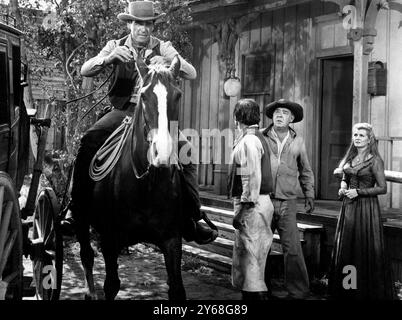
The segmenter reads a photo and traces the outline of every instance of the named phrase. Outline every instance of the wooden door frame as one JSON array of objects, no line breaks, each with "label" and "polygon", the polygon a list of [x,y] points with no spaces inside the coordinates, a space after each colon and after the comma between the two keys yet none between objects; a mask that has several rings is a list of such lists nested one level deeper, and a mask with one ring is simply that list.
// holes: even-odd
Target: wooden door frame
[{"label": "wooden door frame", "polygon": [[313,172],[315,172],[316,179],[315,180],[315,190],[316,198],[319,199],[321,198],[321,145],[322,119],[322,94],[323,70],[323,64],[324,60],[327,60],[339,58],[346,58],[350,57],[354,59],[353,53],[337,54],[340,53],[334,50],[332,55],[330,51],[327,55],[316,57],[317,76],[318,80],[316,86],[317,93],[315,100],[316,109],[314,113],[314,119],[315,127],[314,131],[315,135],[315,138],[313,142]]}]

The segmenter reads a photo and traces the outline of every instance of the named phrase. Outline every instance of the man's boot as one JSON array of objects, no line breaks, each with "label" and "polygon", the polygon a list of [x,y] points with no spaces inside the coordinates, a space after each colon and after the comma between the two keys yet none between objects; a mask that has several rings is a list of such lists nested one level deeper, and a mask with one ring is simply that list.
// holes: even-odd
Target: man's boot
[{"label": "man's boot", "polygon": [[214,241],[217,237],[218,233],[217,229],[214,229],[207,225],[209,224],[203,225],[200,221],[196,221],[195,224],[196,225],[195,232],[195,237],[194,241],[199,244],[204,245],[202,244],[207,244]]},{"label": "man's boot", "polygon": [[75,233],[75,221],[73,216],[72,209],[71,201],[70,201],[65,210],[67,210],[65,215],[63,219],[61,220],[60,225],[61,229],[61,233],[66,236],[73,236]]},{"label": "man's boot", "polygon": [[267,291],[261,291],[259,292],[254,292],[254,299],[257,300],[269,300],[269,296]]},{"label": "man's boot", "polygon": [[[187,165],[183,165],[183,186],[184,214],[185,224],[184,222],[183,236],[186,241],[194,241],[199,244],[206,244],[212,242],[217,238],[218,234],[217,228],[213,224],[207,217],[205,213],[200,210],[201,205],[200,202],[198,190],[197,175],[196,166],[191,163]],[[203,218],[206,224],[203,224],[199,221]]]},{"label": "man's boot", "polygon": [[241,291],[242,293],[242,300],[250,300],[248,301],[255,300],[269,300],[268,298],[268,294],[266,291],[254,292],[245,291]]},{"label": "man's boot", "polygon": [[253,292],[245,291],[242,290],[241,292],[242,294],[242,300],[249,301],[254,300],[253,297]]},{"label": "man's boot", "polygon": [[218,234],[217,229],[210,228],[209,226],[202,223],[201,222],[189,217],[185,213],[182,229],[182,235],[184,239],[188,242],[193,241],[201,245],[209,243],[213,241],[217,238]]}]

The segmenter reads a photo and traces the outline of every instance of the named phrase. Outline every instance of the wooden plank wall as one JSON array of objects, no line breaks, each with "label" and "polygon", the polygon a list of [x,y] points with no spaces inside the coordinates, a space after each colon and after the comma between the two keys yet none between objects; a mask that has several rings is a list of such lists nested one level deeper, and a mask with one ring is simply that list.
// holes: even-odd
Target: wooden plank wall
[{"label": "wooden plank wall", "polygon": [[[265,127],[271,122],[262,112],[264,106],[270,102],[281,98],[290,99],[303,105],[305,114],[304,122],[293,125],[297,132],[305,138],[308,154],[314,168],[316,160],[313,156],[313,151],[317,152],[316,133],[319,120],[317,114],[317,67],[318,63],[315,57],[315,39],[314,26],[312,17],[329,12],[334,12],[334,8],[315,1],[264,12],[247,26],[240,36],[235,48],[236,74],[240,79],[242,75],[242,54],[252,52],[256,50],[268,51],[272,54],[271,77],[271,95],[253,96],[259,104],[261,109],[261,125]],[[220,110],[218,105],[219,97],[218,87],[215,83],[219,77],[219,72],[217,56],[218,52],[217,44],[213,43],[212,36],[209,31],[198,28],[193,30],[193,37],[194,53],[193,62],[198,72],[198,79],[191,82],[191,92],[186,91],[186,95],[191,94],[191,113],[186,111],[182,121],[198,130],[217,127],[217,116]],[[201,165],[199,169],[201,185],[209,185],[213,183],[212,165]],[[235,103],[241,96],[230,98],[230,126],[233,130],[233,120],[232,115]]]},{"label": "wooden plank wall", "polygon": [[[399,139],[402,137],[402,114],[400,106],[400,102],[402,98],[402,93],[400,89],[400,84],[402,80],[402,75],[400,71],[402,67],[402,61],[400,53],[402,49],[402,44],[400,40],[402,35],[402,30],[399,23],[402,19],[402,11],[399,6],[394,3],[390,6],[390,10],[380,10],[377,17],[376,24],[377,35],[375,39],[374,48],[370,58],[371,61],[380,61],[385,63],[387,71],[387,92],[385,96],[372,96],[369,101],[369,121],[373,126],[375,134],[379,137],[389,138],[392,137]],[[392,142],[390,141],[380,141],[379,146],[379,151],[383,157],[386,169],[397,171],[402,171],[402,140]],[[381,204],[394,208],[402,208],[402,184],[392,183],[388,184],[388,192]]]},{"label": "wooden plank wall", "polygon": [[180,129],[193,129],[199,136],[198,142],[196,137],[192,137],[191,141],[195,149],[199,149],[199,154],[198,158],[200,162],[198,169],[199,184],[202,186],[209,186],[213,185],[213,164],[212,143],[211,139],[202,139],[202,131],[204,130],[217,128],[218,122],[218,105],[219,97],[218,86],[219,78],[218,55],[218,45],[212,41],[212,36],[211,31],[198,29],[192,31],[194,53],[192,62],[197,71],[197,79],[190,81],[185,81],[182,87],[184,92],[184,97],[182,101],[180,119]]}]

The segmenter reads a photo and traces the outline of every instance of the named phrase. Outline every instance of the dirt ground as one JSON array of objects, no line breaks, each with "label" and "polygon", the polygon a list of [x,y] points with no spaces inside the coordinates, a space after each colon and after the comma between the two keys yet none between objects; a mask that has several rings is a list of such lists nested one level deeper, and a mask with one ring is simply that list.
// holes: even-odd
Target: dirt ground
[{"label": "dirt ground", "polygon": [[[168,300],[168,292],[167,277],[163,255],[155,250],[143,244],[139,244],[130,247],[128,252],[119,257],[119,274],[121,282],[121,288],[115,300]],[[207,267],[198,258],[184,257],[182,264],[182,276],[188,300],[241,300],[241,294],[231,286],[229,275],[223,274]],[[63,277],[60,300],[83,300],[85,291],[84,276],[79,255],[79,244],[75,242],[66,242],[64,250]],[[102,255],[95,247],[95,258],[94,275],[97,294],[99,300],[103,300],[103,285],[105,274],[104,263]],[[24,263],[24,276],[31,276],[32,268],[30,260],[26,259]],[[36,297],[24,297],[24,300],[34,300]]]},{"label": "dirt ground", "polygon": [[[119,273],[121,284],[121,288],[116,298],[118,300],[163,300],[168,299],[168,292],[167,277],[163,255],[152,248],[142,244],[129,247],[129,252],[120,256],[119,261]],[[237,300],[241,299],[241,294],[231,286],[230,275],[220,273],[208,267],[197,258],[183,257],[182,262],[182,277],[188,300]],[[85,289],[84,276],[79,253],[79,243],[70,240],[64,242],[63,278],[60,300],[84,300]],[[105,274],[103,256],[94,244],[95,253],[94,276],[98,299],[103,300],[103,285]],[[24,207],[28,195],[30,180],[28,175],[20,192],[20,207]],[[24,258],[24,275],[28,283],[32,275],[32,261]],[[24,300],[35,300],[34,290],[28,290],[29,296],[24,296]],[[48,182],[42,175],[40,183],[41,187],[48,186]]]}]

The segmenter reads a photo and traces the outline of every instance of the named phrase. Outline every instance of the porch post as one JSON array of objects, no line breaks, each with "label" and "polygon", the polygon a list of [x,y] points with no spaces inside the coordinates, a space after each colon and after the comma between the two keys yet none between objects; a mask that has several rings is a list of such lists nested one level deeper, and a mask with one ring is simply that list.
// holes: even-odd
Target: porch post
[{"label": "porch post", "polygon": [[353,123],[369,121],[369,110],[368,105],[370,97],[368,93],[368,68],[369,56],[373,49],[375,37],[377,33],[375,28],[376,18],[380,9],[388,9],[388,6],[386,2],[379,0],[374,0],[370,1],[364,0],[355,0],[356,12],[356,28],[349,31],[348,38],[354,40],[354,70],[353,93]]},{"label": "porch post", "polygon": [[[220,160],[219,164],[215,164],[214,175],[214,193],[221,195],[227,194],[227,185],[228,167],[229,159],[226,159],[226,151],[229,146],[227,144],[228,142],[224,137],[220,137],[221,141],[216,141],[221,145],[219,158]],[[220,95],[219,99],[218,128],[221,132],[229,127],[230,109],[230,98],[225,94],[224,89],[224,85],[226,74],[225,70],[226,66],[224,62],[220,60],[220,70],[219,89]]]},{"label": "porch post", "polygon": [[[221,22],[216,25],[212,24],[207,24],[205,27],[212,31],[219,48],[219,87],[220,97],[219,95],[218,129],[221,131],[229,129],[230,109],[230,97],[227,96],[224,91],[224,83],[230,76],[235,65],[235,46],[241,33],[244,29],[251,21],[255,20],[260,13],[255,12],[236,18],[231,18]],[[215,164],[214,177],[214,192],[220,195],[227,194],[227,181],[229,164],[228,153],[228,140],[221,136],[221,141],[216,142],[221,145],[218,164]]]},{"label": "porch post", "polygon": [[354,42],[354,68],[353,91],[353,123],[362,122],[368,122],[368,108],[369,96],[367,92],[368,63],[368,55],[363,55],[363,39]]}]

